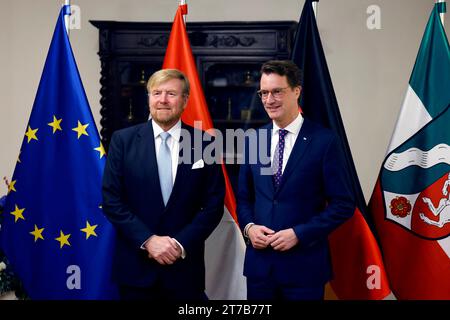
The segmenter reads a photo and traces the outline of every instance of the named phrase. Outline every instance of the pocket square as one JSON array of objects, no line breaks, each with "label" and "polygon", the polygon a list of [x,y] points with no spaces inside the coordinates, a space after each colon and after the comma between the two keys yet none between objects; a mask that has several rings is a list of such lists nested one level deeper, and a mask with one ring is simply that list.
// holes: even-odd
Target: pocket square
[{"label": "pocket square", "polygon": [[204,163],[203,159],[201,159],[199,160],[193,164],[191,169],[197,169],[202,168],[204,167]]}]

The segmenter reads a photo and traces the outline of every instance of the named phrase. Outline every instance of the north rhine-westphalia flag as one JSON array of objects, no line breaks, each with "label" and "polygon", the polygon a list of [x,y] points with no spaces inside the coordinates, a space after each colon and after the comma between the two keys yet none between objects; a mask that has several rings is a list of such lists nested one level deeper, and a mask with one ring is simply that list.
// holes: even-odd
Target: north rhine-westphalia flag
[{"label": "north rhine-westphalia flag", "polygon": [[[245,250],[245,243],[237,223],[236,210],[236,203],[231,184],[224,165],[222,165],[226,186],[225,207],[223,218],[218,226],[206,241],[205,261],[206,265],[206,291],[209,299],[246,299],[246,286],[243,274],[243,266]],[[195,121],[201,121],[203,131],[213,128],[212,122],[197,71],[183,18],[187,13],[187,5],[180,5],[175,16],[163,65],[163,69],[173,68],[182,71],[189,79],[191,89],[188,104],[182,116],[182,120],[187,124],[193,126]]]},{"label": "north rhine-westphalia flag", "polygon": [[31,299],[117,299],[117,289],[110,280],[111,260],[114,243],[114,230],[104,216],[101,207],[101,183],[105,159],[105,155],[78,71],[64,23],[64,16],[70,14],[70,6],[64,6],[61,10],[52,39],[37,93],[21,147],[7,197],[0,234],[0,245],[8,258],[14,271],[23,283],[25,290]]},{"label": "north rhine-westphalia flag", "polygon": [[381,242],[385,264],[393,292],[398,299],[450,299],[450,47],[438,13],[445,12],[445,3],[437,3],[432,10],[413,69],[406,94],[387,153],[382,165],[369,205]]},{"label": "north rhine-westphalia flag", "polygon": [[326,288],[325,299],[384,299],[391,291],[387,279],[379,247],[364,217],[366,205],[353,161],[327,65],[313,9],[311,0],[306,0],[301,15],[296,35],[292,59],[303,71],[304,77],[301,99],[301,108],[304,116],[333,130],[340,139],[346,160],[347,170],[356,201],[356,205],[353,217],[338,228],[329,237],[329,244],[331,252],[333,271],[333,279]]}]

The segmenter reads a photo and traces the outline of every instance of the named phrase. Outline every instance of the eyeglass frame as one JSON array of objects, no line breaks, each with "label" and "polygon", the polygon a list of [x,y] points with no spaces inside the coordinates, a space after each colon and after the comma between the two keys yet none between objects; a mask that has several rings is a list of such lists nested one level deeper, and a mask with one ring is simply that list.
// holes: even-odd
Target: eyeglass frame
[{"label": "eyeglass frame", "polygon": [[[282,98],[284,94],[286,89],[290,88],[290,86],[286,86],[288,87],[280,88],[275,88],[271,90],[258,90],[257,93],[259,97],[263,100],[267,100],[269,96],[269,93],[272,94],[272,95],[274,99],[278,99]],[[273,92],[277,90],[279,90],[279,92]],[[264,97],[264,94],[266,94],[266,97]]]}]

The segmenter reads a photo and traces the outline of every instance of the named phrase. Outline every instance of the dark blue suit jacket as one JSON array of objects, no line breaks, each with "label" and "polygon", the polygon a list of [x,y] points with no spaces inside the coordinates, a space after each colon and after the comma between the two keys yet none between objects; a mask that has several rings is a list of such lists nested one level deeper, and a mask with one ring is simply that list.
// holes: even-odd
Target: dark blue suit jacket
[{"label": "dark blue suit jacket", "polygon": [[[249,141],[246,139],[246,164],[241,166],[239,177],[239,190],[237,198],[237,207],[239,223],[242,229],[250,222],[268,227],[275,231],[293,228],[299,240],[299,244],[284,252],[276,251],[270,247],[260,250],[254,249],[250,243],[247,247],[244,268],[244,276],[257,279],[266,278],[270,271],[279,283],[302,286],[318,286],[327,282],[331,276],[331,266],[327,238],[330,232],[352,216],[355,206],[350,189],[339,140],[331,131],[305,119],[285,168],[279,188],[275,191],[272,175],[262,175],[260,169],[270,167],[270,163],[263,164],[260,156],[256,164],[249,164]],[[271,132],[273,123],[258,129],[257,142],[250,145],[267,150],[266,157],[270,155]],[[261,133],[268,139],[266,145],[261,139]]]},{"label": "dark blue suit jacket", "polygon": [[[158,280],[168,287],[179,289],[205,289],[204,242],[221,220],[224,208],[224,197],[225,191],[223,174],[220,166],[205,164],[203,168],[192,169],[192,165],[202,153],[195,152],[194,148],[189,148],[193,161],[188,164],[179,164],[172,192],[165,208],[160,189],[153,130],[150,120],[149,122],[118,131],[113,134],[110,145],[103,180],[103,210],[118,232],[113,269],[113,275],[117,283],[134,286],[147,286]],[[161,266],[155,260],[148,258],[147,252],[139,247],[152,235],[171,236],[181,243],[187,254],[185,259],[179,259],[172,265]],[[193,138],[195,129],[182,124],[182,128],[188,130]],[[202,148],[206,148],[204,142]]]}]

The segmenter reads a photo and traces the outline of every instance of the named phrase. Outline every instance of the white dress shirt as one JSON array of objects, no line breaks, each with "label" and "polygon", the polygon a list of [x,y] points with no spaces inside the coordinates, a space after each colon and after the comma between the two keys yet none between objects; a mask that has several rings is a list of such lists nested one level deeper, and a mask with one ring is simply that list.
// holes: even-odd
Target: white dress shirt
[{"label": "white dress shirt", "polygon": [[[283,129],[287,130],[288,132],[285,137],[285,145],[283,154],[282,173],[283,173],[299,133],[304,120],[300,112],[297,117],[287,126]],[[273,162],[273,158],[275,153],[275,150],[279,140],[279,132],[280,128],[273,121],[273,128],[271,140],[271,163]]]},{"label": "white dress shirt", "polygon": [[[167,132],[171,135],[167,139],[167,144],[171,153],[172,167],[172,181],[174,184],[175,180],[177,171],[179,156],[180,141],[181,129],[181,120],[180,120]],[[152,124],[155,141],[155,146],[156,156],[158,156],[162,140],[160,135],[164,130],[154,121],[152,121]]]}]

